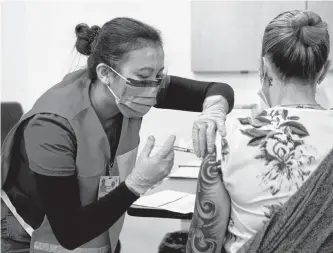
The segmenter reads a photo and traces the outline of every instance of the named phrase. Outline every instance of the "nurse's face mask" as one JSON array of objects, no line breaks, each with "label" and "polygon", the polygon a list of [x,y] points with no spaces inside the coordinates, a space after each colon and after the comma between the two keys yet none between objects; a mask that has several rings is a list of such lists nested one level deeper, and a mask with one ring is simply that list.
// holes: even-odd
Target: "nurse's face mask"
[{"label": "nurse's face mask", "polygon": [[117,96],[108,83],[106,85],[115,98],[117,106],[122,114],[126,117],[131,118],[139,118],[143,116],[155,105],[157,101],[156,99],[157,95],[161,89],[165,88],[167,77],[166,71],[162,75],[161,73],[161,78],[154,80],[137,80],[129,78],[126,78],[109,66],[105,65],[106,66],[119,77],[119,81],[117,83],[120,87],[120,93],[119,97]]}]

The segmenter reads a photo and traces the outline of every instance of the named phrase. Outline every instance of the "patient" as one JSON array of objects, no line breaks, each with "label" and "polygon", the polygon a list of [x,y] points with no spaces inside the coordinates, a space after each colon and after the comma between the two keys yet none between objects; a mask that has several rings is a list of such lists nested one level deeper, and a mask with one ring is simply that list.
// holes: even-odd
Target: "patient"
[{"label": "patient", "polygon": [[[329,247],[333,248],[333,227],[329,217],[333,215],[332,181],[333,175],[333,111],[322,108],[316,101],[315,96],[317,87],[323,80],[330,66],[328,59],[330,42],[326,25],[317,14],[309,11],[289,11],[280,14],[269,23],[264,32],[261,55],[262,59],[260,74],[262,83],[260,95],[269,108],[263,111],[254,119],[246,118],[233,122],[229,122],[231,126],[228,131],[228,144],[224,143],[222,147],[222,161],[217,161],[216,154],[206,156],[201,166],[198,183],[197,198],[187,244],[186,252],[220,252],[224,248],[227,253],[252,252],[276,253],[299,252],[328,252]],[[218,176],[222,170],[222,178]]]}]

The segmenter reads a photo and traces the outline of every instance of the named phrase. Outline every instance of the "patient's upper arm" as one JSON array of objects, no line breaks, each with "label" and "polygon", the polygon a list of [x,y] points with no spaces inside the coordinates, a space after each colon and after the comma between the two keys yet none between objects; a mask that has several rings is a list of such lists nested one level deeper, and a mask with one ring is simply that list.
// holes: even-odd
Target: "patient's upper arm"
[{"label": "patient's upper arm", "polygon": [[220,173],[221,170],[220,165],[216,160],[216,153],[205,156],[201,166],[198,181],[195,207],[189,234],[186,251],[187,253],[194,252],[207,252],[208,248],[212,250],[208,252],[219,252],[222,248],[223,243],[226,230],[229,221],[230,209],[230,199],[228,193],[223,184]]}]

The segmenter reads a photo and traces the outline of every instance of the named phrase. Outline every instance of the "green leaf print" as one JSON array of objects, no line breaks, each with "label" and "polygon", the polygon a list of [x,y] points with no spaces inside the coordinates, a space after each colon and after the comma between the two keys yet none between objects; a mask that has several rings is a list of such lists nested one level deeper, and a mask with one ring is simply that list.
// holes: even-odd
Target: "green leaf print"
[{"label": "green leaf print", "polygon": [[271,124],[268,122],[261,121],[256,118],[254,119],[253,120],[251,124],[253,127],[258,128],[262,127],[263,126]]},{"label": "green leaf print", "polygon": [[263,110],[265,111],[263,111],[259,114],[256,116],[267,116],[267,111]]},{"label": "green leaf print", "polygon": [[247,125],[251,124],[251,118],[249,117],[245,118],[240,118],[238,119],[242,125]]},{"label": "green leaf print", "polygon": [[297,122],[293,121],[288,121],[279,125],[279,127],[288,126],[292,132],[292,133],[297,135],[301,137],[309,136],[309,134],[305,127],[301,124]]},{"label": "green leaf print", "polygon": [[240,130],[243,134],[248,136],[251,137],[266,137],[269,132],[270,134],[271,130],[260,130],[253,128],[247,128],[249,129],[241,130]]},{"label": "green leaf print", "polygon": [[250,140],[248,144],[248,146],[259,146],[265,138],[267,136],[263,136],[259,137],[256,137]]},{"label": "green leaf print", "polygon": [[[298,116],[288,116],[288,110],[282,109],[269,111],[269,115],[265,110],[252,121],[250,117],[239,120],[245,124],[253,126],[239,131],[250,138],[248,146],[256,147],[258,151],[253,158],[263,161],[265,165],[265,171],[257,175],[260,179],[262,185],[269,188],[272,195],[275,195],[283,189],[299,189],[302,184],[310,174],[309,165],[316,161],[316,153],[315,148],[305,143],[304,139],[299,139],[310,135],[304,125],[296,121],[300,119]],[[261,129],[262,125],[266,128]]]},{"label": "green leaf print", "polygon": [[258,116],[254,118],[258,120],[260,121],[263,122],[270,124],[272,122],[270,120],[262,116]]},{"label": "green leaf print", "polygon": [[297,120],[301,119],[297,116],[291,116],[286,118],[289,120]]}]

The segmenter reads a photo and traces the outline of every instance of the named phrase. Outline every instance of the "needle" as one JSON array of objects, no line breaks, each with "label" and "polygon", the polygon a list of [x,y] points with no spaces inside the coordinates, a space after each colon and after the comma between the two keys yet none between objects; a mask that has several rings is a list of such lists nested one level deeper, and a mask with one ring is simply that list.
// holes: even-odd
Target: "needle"
[{"label": "needle", "polygon": [[[186,148],[175,146],[174,145],[174,150],[184,152],[190,153],[194,153],[194,150],[192,149]],[[154,146],[161,147],[163,146],[157,145]]]}]

